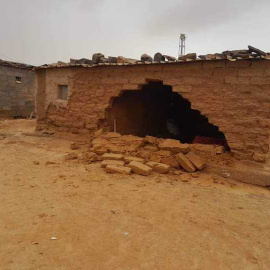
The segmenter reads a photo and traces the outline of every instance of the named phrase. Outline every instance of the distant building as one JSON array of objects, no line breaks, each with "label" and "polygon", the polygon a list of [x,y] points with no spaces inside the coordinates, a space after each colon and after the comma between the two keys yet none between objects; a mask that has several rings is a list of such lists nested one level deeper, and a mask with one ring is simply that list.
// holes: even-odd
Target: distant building
[{"label": "distant building", "polygon": [[30,65],[0,60],[0,117],[28,117],[35,109],[35,96],[34,83],[35,73],[32,71],[34,67]]}]

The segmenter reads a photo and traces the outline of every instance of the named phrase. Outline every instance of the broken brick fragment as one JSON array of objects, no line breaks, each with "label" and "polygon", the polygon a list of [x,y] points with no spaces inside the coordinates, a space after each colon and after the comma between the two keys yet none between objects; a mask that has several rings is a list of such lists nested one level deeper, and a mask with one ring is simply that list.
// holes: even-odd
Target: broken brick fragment
[{"label": "broken brick fragment", "polygon": [[132,172],[136,173],[134,174],[138,174],[142,175],[147,176],[152,172],[152,168],[146,165],[136,161],[132,161],[128,166],[131,168]]},{"label": "broken brick fragment", "polygon": [[201,170],[205,168],[206,164],[200,156],[199,156],[193,152],[189,152],[186,156],[191,163],[199,170]]},{"label": "broken brick fragment", "polygon": [[107,154],[102,155],[102,159],[105,160],[123,160],[123,155],[121,154],[105,153]]},{"label": "broken brick fragment", "polygon": [[196,171],[196,168],[195,167],[184,154],[180,153],[175,156],[176,158],[176,159],[182,168],[188,172],[192,173]]},{"label": "broken brick fragment", "polygon": [[106,168],[106,172],[108,173],[115,174],[113,173],[126,174],[130,174],[131,172],[131,168],[126,167],[122,166],[111,165],[107,165]]}]

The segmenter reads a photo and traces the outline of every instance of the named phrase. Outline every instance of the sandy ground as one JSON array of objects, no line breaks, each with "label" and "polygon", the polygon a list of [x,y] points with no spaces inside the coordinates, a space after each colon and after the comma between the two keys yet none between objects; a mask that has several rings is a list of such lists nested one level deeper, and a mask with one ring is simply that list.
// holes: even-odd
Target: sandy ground
[{"label": "sandy ground", "polygon": [[[64,161],[65,155],[70,152],[71,139],[55,136],[25,136],[30,132],[34,132],[35,124],[34,120],[10,120],[0,122],[0,269],[33,270],[76,269],[119,269],[123,270],[144,269],[270,269],[270,190],[245,184],[213,175],[201,173],[199,178],[195,178],[185,173],[179,176],[153,174],[149,177],[135,176],[108,175],[96,164],[87,165],[74,161]],[[37,160],[40,165],[34,165]],[[51,240],[52,236],[58,239]]]}]

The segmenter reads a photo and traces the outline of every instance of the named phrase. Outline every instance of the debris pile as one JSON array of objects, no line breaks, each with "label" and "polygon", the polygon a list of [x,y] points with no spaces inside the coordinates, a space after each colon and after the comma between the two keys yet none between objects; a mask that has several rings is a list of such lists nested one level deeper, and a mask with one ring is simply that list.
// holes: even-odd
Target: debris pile
[{"label": "debris pile", "polygon": [[[206,163],[200,155],[200,152],[208,152],[214,155],[222,153],[225,151],[223,146],[198,144],[182,144],[179,140],[157,138],[151,136],[147,136],[143,138],[131,135],[120,135],[119,133],[109,132],[102,134],[102,132],[98,131],[89,149],[83,156],[83,161],[87,163],[96,162],[101,162],[101,167],[104,168],[107,173],[114,173],[129,174],[133,173],[146,176],[152,173],[153,171],[162,174],[180,172],[183,170],[189,173],[202,170],[206,167]],[[71,149],[76,149],[75,145],[71,145]]]}]

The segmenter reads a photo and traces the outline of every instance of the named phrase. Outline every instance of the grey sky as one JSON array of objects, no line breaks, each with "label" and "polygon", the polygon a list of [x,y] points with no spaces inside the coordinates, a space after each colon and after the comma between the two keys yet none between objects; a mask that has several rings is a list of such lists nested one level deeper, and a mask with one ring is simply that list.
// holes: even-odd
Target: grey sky
[{"label": "grey sky", "polygon": [[127,57],[140,58],[140,54],[147,53],[152,55],[158,51],[175,56],[177,55],[179,34],[184,33],[188,34],[187,44],[187,52],[195,52],[202,54],[220,52],[227,49],[242,49],[252,45],[266,51],[270,51],[270,18],[269,14],[270,6],[270,0],[169,0],[163,1],[155,0],[23,0],[0,0],[0,58],[7,60],[6,56],[16,60],[35,65],[60,61],[67,61],[71,58],[90,58],[94,52],[101,52],[108,56],[115,56],[122,55]]}]

